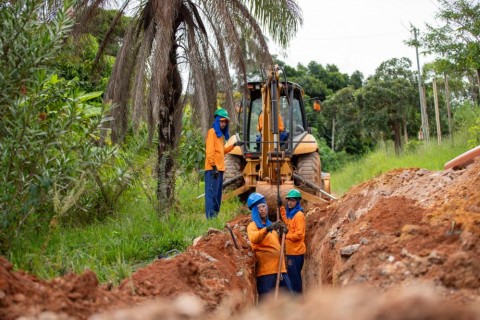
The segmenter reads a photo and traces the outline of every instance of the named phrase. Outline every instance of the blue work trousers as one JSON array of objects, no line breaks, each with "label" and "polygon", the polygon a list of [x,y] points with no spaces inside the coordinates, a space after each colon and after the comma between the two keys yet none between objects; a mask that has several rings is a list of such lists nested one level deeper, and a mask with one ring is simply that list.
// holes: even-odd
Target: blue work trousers
[{"label": "blue work trousers", "polygon": [[[266,275],[260,276],[256,278],[257,285],[258,299],[259,303],[269,292],[274,292],[276,286],[277,274]],[[287,273],[282,273],[280,282],[279,287],[292,293],[292,287]]]},{"label": "blue work trousers", "polygon": [[223,177],[224,171],[218,171],[218,176],[216,179],[214,176],[213,170],[205,170],[205,202],[206,218],[209,219],[213,218],[217,216],[220,210],[222,194],[223,181]]},{"label": "blue work trousers", "polygon": [[293,292],[298,293],[302,293],[303,289],[302,288],[302,281],[301,272],[303,267],[304,261],[304,255],[287,255],[287,272],[292,286]]}]

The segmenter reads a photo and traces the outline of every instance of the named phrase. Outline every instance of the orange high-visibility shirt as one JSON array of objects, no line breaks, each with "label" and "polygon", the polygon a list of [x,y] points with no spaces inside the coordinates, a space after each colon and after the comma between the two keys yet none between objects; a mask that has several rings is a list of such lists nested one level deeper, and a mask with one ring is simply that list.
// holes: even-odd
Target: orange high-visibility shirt
[{"label": "orange high-visibility shirt", "polygon": [[206,142],[206,151],[205,166],[205,170],[211,170],[214,165],[216,166],[218,171],[225,171],[224,155],[230,152],[234,148],[233,144],[227,147],[224,146],[224,137],[217,137],[213,128],[210,128],[207,133]]},{"label": "orange high-visibility shirt", "polygon": [[305,239],[305,233],[306,227],[304,214],[300,211],[296,213],[293,219],[288,219],[286,215],[286,209],[284,206],[280,206],[280,211],[282,219],[286,224],[288,228],[288,232],[286,236],[286,240],[285,242],[287,255],[300,255],[305,254],[306,250]]},{"label": "orange high-visibility shirt", "polygon": [[[278,271],[278,265],[280,256],[281,246],[279,239],[278,233],[274,230],[270,232],[267,232],[266,228],[259,229],[254,222],[251,222],[247,228],[248,237],[251,243],[251,246],[255,254],[257,261],[257,270],[256,275],[257,277],[265,275],[276,274]],[[282,264],[282,273],[286,273],[285,262],[285,258]]]},{"label": "orange high-visibility shirt", "polygon": [[[261,132],[263,125],[263,112],[261,112],[258,119],[257,129],[260,133]],[[285,129],[282,117],[281,116],[279,112],[278,118],[279,132],[281,132],[285,131]]]}]

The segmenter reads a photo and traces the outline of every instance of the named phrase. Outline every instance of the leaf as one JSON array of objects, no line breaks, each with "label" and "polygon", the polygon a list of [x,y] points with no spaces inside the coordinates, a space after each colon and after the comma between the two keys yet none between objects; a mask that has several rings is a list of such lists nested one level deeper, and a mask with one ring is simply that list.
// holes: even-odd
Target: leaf
[{"label": "leaf", "polygon": [[81,95],[75,99],[78,101],[84,102],[98,97],[102,95],[104,93],[101,91],[95,91],[97,92],[92,92]]}]

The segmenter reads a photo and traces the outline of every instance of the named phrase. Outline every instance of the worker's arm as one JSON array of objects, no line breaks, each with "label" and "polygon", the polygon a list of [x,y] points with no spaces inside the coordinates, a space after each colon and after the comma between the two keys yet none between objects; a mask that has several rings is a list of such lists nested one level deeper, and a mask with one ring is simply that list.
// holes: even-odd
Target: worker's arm
[{"label": "worker's arm", "polygon": [[257,131],[261,133],[262,128],[263,124],[263,112],[262,112],[259,114],[257,126]]},{"label": "worker's arm", "polygon": [[281,205],[280,207],[279,205],[281,217],[284,223],[287,224],[288,224],[288,223],[286,215],[286,211],[285,206]]},{"label": "worker's arm", "polygon": [[209,129],[207,133],[206,144],[206,159],[208,164],[212,167],[216,165],[215,160],[215,141],[214,139],[216,138],[214,129]]},{"label": "worker's arm", "polygon": [[224,147],[224,154],[227,154],[233,150],[235,146],[233,144],[227,147]]},{"label": "worker's arm", "polygon": [[268,232],[266,228],[258,229],[258,227],[254,224],[256,223],[250,223],[247,228],[247,232],[249,240],[254,244],[258,243],[264,240],[264,239]]},{"label": "worker's arm", "polygon": [[285,131],[285,129],[282,117],[280,113],[279,112],[278,118],[279,132],[281,132]]}]

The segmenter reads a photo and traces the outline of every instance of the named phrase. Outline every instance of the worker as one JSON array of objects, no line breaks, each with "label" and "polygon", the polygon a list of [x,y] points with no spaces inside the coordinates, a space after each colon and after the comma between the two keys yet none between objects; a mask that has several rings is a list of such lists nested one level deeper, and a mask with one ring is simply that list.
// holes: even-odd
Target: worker
[{"label": "worker", "polygon": [[287,232],[286,226],[280,221],[272,223],[268,218],[268,208],[264,196],[255,192],[250,195],[247,200],[247,204],[251,212],[251,217],[252,221],[247,227],[247,234],[257,261],[256,268],[256,282],[259,302],[270,292],[276,288],[277,275],[279,271],[279,263],[281,263],[281,275],[279,286],[291,292],[292,288],[286,271],[285,260],[280,261],[280,254],[283,249],[281,246],[279,238],[279,231]]},{"label": "worker", "polygon": [[301,197],[301,193],[295,189],[291,189],[287,194],[286,198],[287,204],[286,209],[279,197],[278,202],[278,206],[279,206],[282,219],[287,226],[288,232],[286,235],[286,242],[287,272],[294,292],[300,294],[302,293],[302,280],[301,273],[304,262],[304,256],[306,251],[305,238],[305,229],[306,231],[305,217],[300,203]]},{"label": "worker", "polygon": [[[282,147],[283,146],[285,141],[287,141],[289,135],[285,128],[281,114],[280,115],[280,111],[278,114],[278,122],[279,136]],[[259,114],[257,126],[257,131],[260,133],[256,135],[257,150],[261,149],[260,148],[260,144],[263,125],[263,109]]]},{"label": "worker", "polygon": [[224,147],[225,141],[229,139],[228,125],[229,121],[229,117],[227,111],[222,108],[218,108],[214,114],[214,121],[212,127],[208,130],[206,138],[205,176],[205,202],[206,218],[208,219],[216,217],[220,210],[222,194],[223,180],[223,176],[225,169],[224,155],[230,152],[234,147],[243,145],[243,141],[238,141],[228,147]]}]

